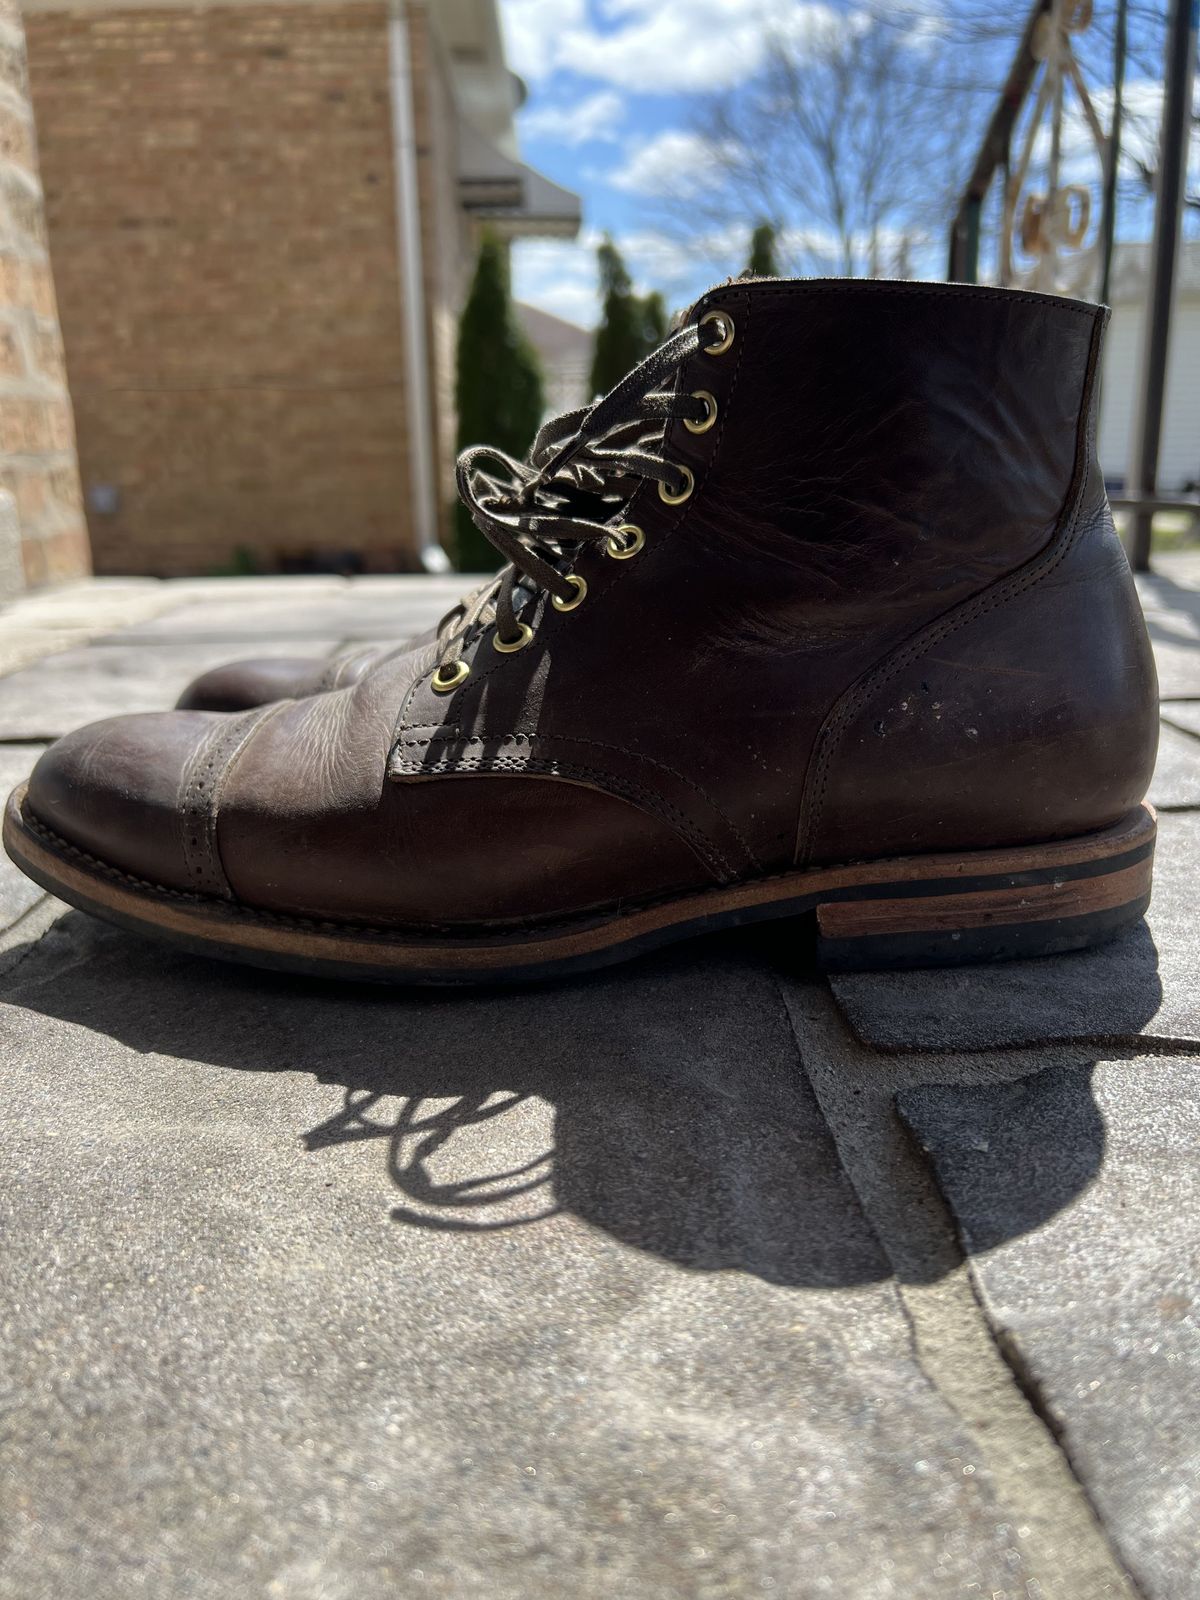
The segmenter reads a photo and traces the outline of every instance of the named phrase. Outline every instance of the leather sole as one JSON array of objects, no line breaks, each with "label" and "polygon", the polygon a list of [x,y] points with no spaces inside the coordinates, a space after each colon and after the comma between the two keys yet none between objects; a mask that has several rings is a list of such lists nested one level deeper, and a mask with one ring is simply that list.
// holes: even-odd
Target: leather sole
[{"label": "leather sole", "polygon": [[28,811],[23,785],[10,796],[4,820],[4,844],[11,858],[34,881],[69,904],[136,932],[166,939],[204,955],[319,976],[399,983],[468,984],[539,980],[614,963],[688,937],[767,920],[789,919],[788,938],[814,953],[817,964],[833,971],[922,967],[1061,953],[1105,942],[1141,918],[1149,902],[1156,827],[1153,809],[1144,804],[1104,831],[1072,839],[1016,848],[920,856],[802,870],[587,916],[458,934],[372,927],[268,913],[143,882],[74,848]]}]

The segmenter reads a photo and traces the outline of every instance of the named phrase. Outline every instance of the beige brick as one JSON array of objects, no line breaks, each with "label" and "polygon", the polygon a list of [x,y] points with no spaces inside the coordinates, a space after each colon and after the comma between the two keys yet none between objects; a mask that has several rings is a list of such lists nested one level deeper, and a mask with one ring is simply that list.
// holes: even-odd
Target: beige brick
[{"label": "beige brick", "polygon": [[83,575],[90,567],[86,527],[83,520],[70,405],[67,398],[54,298],[45,251],[46,232],[32,129],[32,111],[26,98],[25,52],[19,17],[8,7],[0,11],[0,76],[8,90],[0,99],[0,386],[0,454],[3,486],[14,496],[20,530],[23,566],[29,582],[46,583]]},{"label": "beige brick", "polygon": [[42,538],[25,538],[22,543],[22,556],[27,585],[32,588],[83,576],[91,571],[91,562],[88,531],[81,518],[76,525],[58,531]]},{"label": "beige brick", "polygon": [[26,98],[28,91],[28,83],[25,51],[15,42],[8,39],[0,39],[0,84],[22,99]]},{"label": "beige brick", "polygon": [[[380,570],[413,564],[406,440],[405,352],[396,256],[386,4],[366,3],[34,14],[26,19],[45,204],[84,481],[118,490],[116,513],[91,517],[99,571],[200,572],[227,565],[238,547],[254,548],[265,566],[324,550],[354,550]],[[53,411],[44,420],[46,436],[65,445],[70,431]],[[38,367],[53,375],[53,348],[37,344]]]},{"label": "beige brick", "polygon": [[32,173],[36,165],[32,125],[29,117],[7,106],[0,106],[0,163],[11,162]]},{"label": "beige brick", "polygon": [[26,361],[18,330],[12,321],[0,325],[0,377],[12,378],[26,375]]}]

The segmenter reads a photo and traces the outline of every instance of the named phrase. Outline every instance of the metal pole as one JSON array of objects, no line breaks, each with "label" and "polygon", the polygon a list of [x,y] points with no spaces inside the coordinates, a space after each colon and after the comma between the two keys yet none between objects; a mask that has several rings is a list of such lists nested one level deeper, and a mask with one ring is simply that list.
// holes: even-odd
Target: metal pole
[{"label": "metal pole", "polygon": [[[1156,494],[1158,465],[1175,270],[1185,192],[1200,0],[1171,0],[1165,67],[1165,94],[1156,193],[1155,219],[1142,372],[1142,393],[1136,449],[1131,475],[1133,491],[1151,498]],[[1135,571],[1149,571],[1152,512],[1145,510],[1134,513],[1131,531],[1131,558]]]},{"label": "metal pole", "polygon": [[1113,104],[1104,180],[1100,244],[1101,264],[1098,298],[1101,304],[1107,304],[1110,292],[1112,263],[1115,235],[1117,197],[1123,114],[1123,92],[1127,43],[1127,18],[1128,0],[1118,0],[1116,13],[1113,60]]},{"label": "metal pole", "polygon": [[401,310],[405,328],[405,364],[408,443],[411,484],[409,508],[417,556],[426,571],[445,572],[450,563],[439,541],[432,410],[426,327],[426,301],[422,255],[412,73],[406,0],[391,0],[388,29],[397,249],[400,271]]}]

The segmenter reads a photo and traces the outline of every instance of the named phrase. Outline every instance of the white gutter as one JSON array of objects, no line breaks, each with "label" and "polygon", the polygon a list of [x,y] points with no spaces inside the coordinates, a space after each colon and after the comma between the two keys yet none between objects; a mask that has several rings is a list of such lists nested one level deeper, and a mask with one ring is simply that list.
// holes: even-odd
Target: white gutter
[{"label": "white gutter", "polygon": [[405,0],[391,0],[388,28],[390,89],[394,155],[397,246],[406,358],[408,449],[412,480],[411,499],[420,560],[427,571],[447,571],[450,562],[437,539],[438,521],[424,285],[408,21]]}]

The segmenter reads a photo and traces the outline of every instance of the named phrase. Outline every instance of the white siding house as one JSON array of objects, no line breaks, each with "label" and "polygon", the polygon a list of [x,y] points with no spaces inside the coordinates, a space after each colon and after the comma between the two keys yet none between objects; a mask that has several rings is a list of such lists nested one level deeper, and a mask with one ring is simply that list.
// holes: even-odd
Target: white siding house
[{"label": "white siding house", "polygon": [[[1104,358],[1099,437],[1099,460],[1109,484],[1127,486],[1137,420],[1150,246],[1119,243],[1115,253],[1110,293],[1112,312]],[[1200,241],[1183,245],[1177,267],[1176,298],[1170,346],[1158,478],[1158,490],[1169,493],[1200,484]]]},{"label": "white siding house", "polygon": [[589,391],[589,380],[594,338],[592,333],[576,324],[538,308],[516,301],[515,311],[542,364],[546,415],[553,416],[588,404],[592,397]]}]

